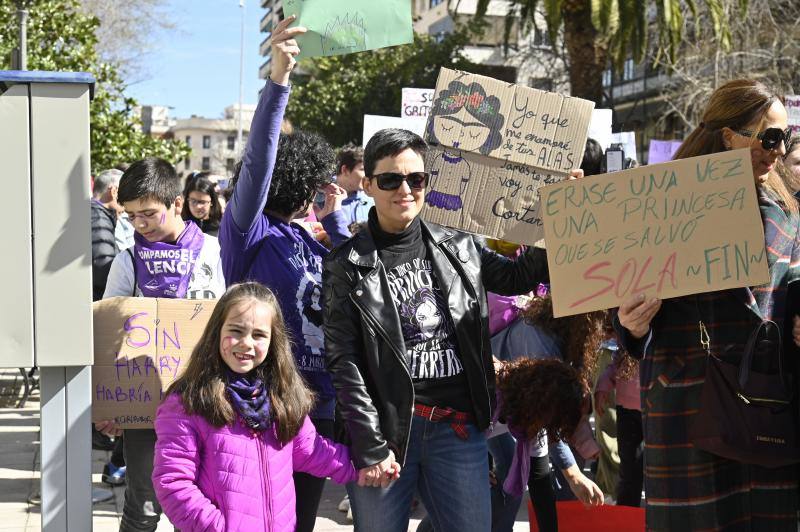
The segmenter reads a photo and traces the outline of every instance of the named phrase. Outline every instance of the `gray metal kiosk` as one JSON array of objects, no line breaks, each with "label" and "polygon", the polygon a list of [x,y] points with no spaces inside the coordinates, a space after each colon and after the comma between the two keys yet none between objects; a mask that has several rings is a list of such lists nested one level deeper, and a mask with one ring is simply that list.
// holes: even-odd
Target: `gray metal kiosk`
[{"label": "gray metal kiosk", "polygon": [[0,163],[4,195],[3,259],[0,263],[0,277],[6,281],[0,310],[0,368],[40,367],[41,378],[41,464],[42,528],[46,531],[88,531],[92,530],[91,467],[91,369],[93,355],[91,271],[89,105],[95,80],[89,74],[23,71],[0,71]]}]

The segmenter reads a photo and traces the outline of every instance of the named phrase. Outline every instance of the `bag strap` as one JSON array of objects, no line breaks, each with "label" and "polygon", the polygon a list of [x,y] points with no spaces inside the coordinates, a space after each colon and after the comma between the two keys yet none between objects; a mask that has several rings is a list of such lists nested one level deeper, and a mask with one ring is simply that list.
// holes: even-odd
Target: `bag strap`
[{"label": "bag strap", "polygon": [[136,297],[137,281],[137,263],[134,256],[133,250],[134,246],[130,246],[132,247],[127,248],[127,251],[130,256],[133,269],[133,285],[131,297]]},{"label": "bag strap", "polygon": [[[793,394],[788,383],[784,370],[783,357],[783,346],[781,330],[773,320],[762,320],[749,337],[745,345],[744,351],[739,365],[738,382],[740,392],[745,390],[749,378],[756,347],[762,331],[766,331],[765,338],[770,338],[770,330],[773,330],[777,338],[778,372],[784,395],[791,400]],[[698,316],[698,323],[700,334],[700,342],[708,356],[715,356],[711,351],[711,341],[709,332],[702,319],[699,301],[699,294],[695,298],[695,304]]]}]

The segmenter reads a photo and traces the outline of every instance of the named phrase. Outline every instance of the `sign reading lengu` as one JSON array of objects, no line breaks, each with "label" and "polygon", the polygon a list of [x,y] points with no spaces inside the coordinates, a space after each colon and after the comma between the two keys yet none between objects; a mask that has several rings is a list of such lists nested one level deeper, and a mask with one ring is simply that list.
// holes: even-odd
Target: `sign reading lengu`
[{"label": "sign reading lengu", "polygon": [[649,297],[667,298],[732,288],[760,285],[770,280],[762,224],[748,149],[743,149],[564,182],[541,188],[541,198],[555,317],[563,316],[616,307],[629,296],[644,292]]},{"label": "sign reading lengu", "polygon": [[181,375],[188,363],[192,350],[201,337],[215,304],[216,300],[199,300],[117,297],[93,303],[95,363],[92,370],[92,421],[113,420],[122,428],[152,428],[156,410],[170,384]]},{"label": "sign reading lengu", "polygon": [[593,107],[592,102],[499,81],[491,78],[442,68],[440,72],[433,104],[427,123],[425,137],[431,147],[426,158],[426,169],[431,175],[422,215],[426,220],[469,232],[520,243],[533,244],[543,237],[543,228],[539,210],[538,191],[540,186],[562,180],[581,163]]}]

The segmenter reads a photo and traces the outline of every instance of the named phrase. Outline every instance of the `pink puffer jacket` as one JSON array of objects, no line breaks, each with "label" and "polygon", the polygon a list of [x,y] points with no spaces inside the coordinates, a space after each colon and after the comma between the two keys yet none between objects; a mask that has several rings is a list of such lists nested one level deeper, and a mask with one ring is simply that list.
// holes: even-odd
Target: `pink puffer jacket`
[{"label": "pink puffer jacket", "polygon": [[321,477],[331,476],[338,484],[355,480],[357,476],[346,447],[332,442],[317,434],[308,417],[296,437],[288,444],[281,444],[273,428],[257,436],[238,420],[233,426],[214,427],[199,415],[187,415],[177,394],[170,394],[158,409],[155,424],[157,437],[152,478],[157,497],[171,523],[183,532],[198,531],[260,531],[287,532],[295,530],[295,493],[292,475],[295,470]]}]

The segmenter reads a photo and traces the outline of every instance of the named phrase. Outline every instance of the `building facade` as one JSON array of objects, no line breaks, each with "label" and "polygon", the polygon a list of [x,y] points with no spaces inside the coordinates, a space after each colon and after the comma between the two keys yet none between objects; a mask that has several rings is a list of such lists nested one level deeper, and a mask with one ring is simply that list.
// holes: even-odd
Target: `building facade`
[{"label": "building facade", "polygon": [[239,146],[237,142],[238,128],[238,104],[225,107],[223,118],[214,119],[195,116],[189,118],[176,120],[174,125],[170,129],[168,134],[187,143],[191,149],[191,155],[177,165],[177,170],[183,175],[187,175],[193,171],[208,171],[221,178],[228,178],[232,174],[234,166],[241,156],[241,150],[246,142],[256,105],[248,104],[243,105],[242,112],[243,146]]},{"label": "building facade", "polygon": [[271,37],[273,29],[283,17],[283,0],[261,0],[261,5],[263,13],[260,23],[260,30],[265,37],[259,45],[259,51],[264,60],[259,69],[259,77],[262,79],[267,79],[270,73],[271,51]]}]

